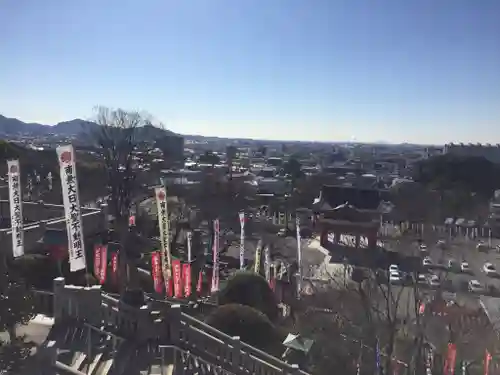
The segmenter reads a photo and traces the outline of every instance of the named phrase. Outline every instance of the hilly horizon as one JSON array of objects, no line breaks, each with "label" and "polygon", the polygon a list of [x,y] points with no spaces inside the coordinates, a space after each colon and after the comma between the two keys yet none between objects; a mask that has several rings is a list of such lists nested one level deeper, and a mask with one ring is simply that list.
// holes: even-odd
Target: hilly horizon
[{"label": "hilly horizon", "polygon": [[[42,136],[51,134],[55,134],[63,136],[75,136],[84,133],[90,132],[98,126],[100,126],[96,123],[91,121],[76,118],[68,121],[64,121],[53,125],[37,123],[27,123],[15,118],[10,118],[0,114],[0,136],[27,135]],[[147,125],[141,128],[145,130],[141,133],[146,133],[148,136],[157,137],[164,135],[169,135],[176,134],[171,131],[155,127],[151,125]]]}]

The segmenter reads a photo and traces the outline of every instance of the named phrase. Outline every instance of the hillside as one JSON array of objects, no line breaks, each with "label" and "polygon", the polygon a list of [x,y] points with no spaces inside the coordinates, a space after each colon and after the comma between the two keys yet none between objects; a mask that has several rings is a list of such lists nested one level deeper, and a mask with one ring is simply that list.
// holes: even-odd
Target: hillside
[{"label": "hillside", "polygon": [[[5,137],[24,134],[35,136],[43,136],[51,134],[55,134],[63,136],[68,136],[90,134],[95,131],[99,125],[93,122],[80,119],[75,119],[68,121],[61,122],[55,125],[47,125],[36,123],[26,123],[20,120],[14,118],[10,118],[0,115],[0,137]],[[148,141],[152,141],[165,135],[171,135],[175,133],[152,126],[144,126],[139,129],[138,134],[139,139]]]}]

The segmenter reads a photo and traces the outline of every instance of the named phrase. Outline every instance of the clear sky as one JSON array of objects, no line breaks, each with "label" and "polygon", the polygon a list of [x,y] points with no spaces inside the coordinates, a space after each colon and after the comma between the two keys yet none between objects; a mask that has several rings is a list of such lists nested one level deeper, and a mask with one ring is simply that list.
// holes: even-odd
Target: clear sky
[{"label": "clear sky", "polygon": [[500,143],[500,0],[1,0],[0,5],[0,114],[26,121],[52,124],[77,117],[88,119],[95,105],[146,110],[166,124],[167,128],[180,133],[251,138],[338,141],[346,140],[433,143],[451,141]]}]

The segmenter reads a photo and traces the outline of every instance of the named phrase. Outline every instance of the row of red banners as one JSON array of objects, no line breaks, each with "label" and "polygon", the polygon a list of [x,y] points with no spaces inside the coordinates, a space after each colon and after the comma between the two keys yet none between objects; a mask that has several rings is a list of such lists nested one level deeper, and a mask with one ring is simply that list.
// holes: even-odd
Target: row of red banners
[{"label": "row of red banners", "polygon": [[[106,245],[94,245],[94,275],[100,284],[105,284],[107,276],[108,260],[108,250]],[[114,283],[117,279],[118,271],[118,253],[111,253],[111,274],[112,280]]]},{"label": "row of red banners", "polygon": [[[181,263],[181,261],[176,259],[172,260],[172,278],[164,281],[161,265],[161,256],[159,252],[153,252],[151,255],[152,279],[153,277],[154,288],[157,293],[162,293],[165,288],[167,296],[178,298],[190,297],[192,292],[191,287],[192,283],[191,270],[191,265],[188,263]],[[202,273],[200,270],[196,289],[199,294],[201,292],[202,284]]]}]

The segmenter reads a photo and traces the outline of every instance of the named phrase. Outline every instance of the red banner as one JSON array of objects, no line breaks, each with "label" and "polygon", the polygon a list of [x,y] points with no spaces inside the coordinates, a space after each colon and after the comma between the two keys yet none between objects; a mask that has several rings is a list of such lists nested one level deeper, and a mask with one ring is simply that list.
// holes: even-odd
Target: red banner
[{"label": "red banner", "polygon": [[484,369],[484,375],[489,375],[489,371],[490,363],[492,359],[492,357],[488,350],[485,351]]},{"label": "red banner", "polygon": [[200,294],[202,290],[203,273],[201,270],[199,273],[198,280],[196,288],[198,294]]},{"label": "red banner", "polygon": [[455,371],[456,359],[456,345],[452,343],[449,343],[448,346],[447,357],[445,362],[443,371],[443,375],[454,375]]},{"label": "red banner", "polygon": [[100,281],[101,277],[100,275],[101,273],[101,245],[94,245],[94,275],[96,279]]},{"label": "red banner", "polygon": [[100,269],[101,267],[100,274],[100,284],[104,284],[106,280],[107,272],[107,268],[108,264],[107,259],[107,245],[101,245],[100,247],[101,253],[100,258],[101,256],[101,260]]},{"label": "red banner", "polygon": [[173,280],[174,279],[170,278],[169,279],[165,281],[165,283],[166,293],[167,297],[173,297]]},{"label": "red banner", "polygon": [[180,260],[173,260],[172,263],[173,275],[174,297],[177,298],[182,298],[183,296],[182,283],[182,275],[181,264]]},{"label": "red banner", "polygon": [[181,266],[183,267],[182,273],[183,277],[184,289],[184,296],[188,298],[191,294],[191,266],[189,263],[185,263]]},{"label": "red banner", "polygon": [[272,278],[271,278],[269,282],[270,287],[274,292],[276,288],[276,278],[274,277]]},{"label": "red banner", "polygon": [[153,280],[154,285],[154,289],[157,293],[161,293],[163,290],[162,280],[161,265],[161,261],[159,252],[153,252],[151,255],[151,273]]},{"label": "red banner", "polygon": [[117,283],[118,279],[118,255],[120,255],[116,252],[112,254],[111,261],[112,278],[112,282]]},{"label": "red banner", "polygon": [[136,225],[136,219],[135,215],[131,215],[129,218],[129,226],[131,227]]}]

